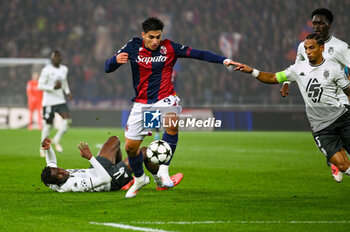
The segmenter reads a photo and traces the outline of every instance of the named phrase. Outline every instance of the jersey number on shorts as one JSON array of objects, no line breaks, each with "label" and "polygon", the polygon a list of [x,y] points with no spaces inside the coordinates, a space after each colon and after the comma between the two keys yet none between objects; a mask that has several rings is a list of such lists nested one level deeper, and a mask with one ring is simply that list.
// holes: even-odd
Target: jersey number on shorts
[{"label": "jersey number on shorts", "polygon": [[321,96],[323,92],[323,88],[321,87],[321,83],[320,85],[315,77],[314,79],[310,79],[306,88],[307,95],[314,103],[319,102],[320,102]]}]

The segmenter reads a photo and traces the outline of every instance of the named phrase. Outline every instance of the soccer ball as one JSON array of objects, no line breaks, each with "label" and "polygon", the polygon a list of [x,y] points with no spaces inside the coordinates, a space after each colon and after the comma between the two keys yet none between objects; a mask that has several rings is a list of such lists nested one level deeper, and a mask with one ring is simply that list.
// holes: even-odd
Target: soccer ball
[{"label": "soccer ball", "polygon": [[171,159],[172,155],[172,151],[170,145],[166,142],[162,140],[155,140],[149,145],[147,149],[146,154],[148,158],[152,163],[159,164],[164,164],[168,162]]}]

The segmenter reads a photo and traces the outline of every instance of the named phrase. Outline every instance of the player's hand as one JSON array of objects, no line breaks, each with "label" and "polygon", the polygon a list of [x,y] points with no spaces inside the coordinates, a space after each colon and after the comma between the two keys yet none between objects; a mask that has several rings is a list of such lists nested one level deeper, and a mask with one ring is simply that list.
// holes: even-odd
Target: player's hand
[{"label": "player's hand", "polygon": [[69,94],[67,94],[68,99],[71,101],[73,100],[73,96],[70,92]]},{"label": "player's hand", "polygon": [[81,156],[86,159],[90,160],[92,156],[92,154],[87,143],[83,142],[80,142],[80,144],[78,144],[78,148]]},{"label": "player's hand", "polygon": [[286,97],[289,93],[289,84],[287,83],[283,83],[282,88],[281,86],[280,92],[283,97]]},{"label": "player's hand", "polygon": [[234,71],[240,71],[246,73],[251,73],[253,72],[253,68],[248,66],[244,64],[242,64],[238,65],[235,69],[234,67]]},{"label": "player's hand", "polygon": [[241,63],[233,61],[234,60],[229,59],[225,59],[223,63],[224,63],[224,65],[228,67],[230,66],[234,66],[243,65]]},{"label": "player's hand", "polygon": [[119,54],[118,54],[116,58],[118,64],[123,64],[127,63],[128,59],[128,55],[129,57],[128,53],[123,52]]},{"label": "player's hand", "polygon": [[42,141],[41,146],[43,150],[46,150],[50,149],[51,140],[48,138],[46,138]]},{"label": "player's hand", "polygon": [[55,89],[59,89],[63,86],[62,85],[61,81],[56,81],[55,84],[54,89],[57,90]]}]

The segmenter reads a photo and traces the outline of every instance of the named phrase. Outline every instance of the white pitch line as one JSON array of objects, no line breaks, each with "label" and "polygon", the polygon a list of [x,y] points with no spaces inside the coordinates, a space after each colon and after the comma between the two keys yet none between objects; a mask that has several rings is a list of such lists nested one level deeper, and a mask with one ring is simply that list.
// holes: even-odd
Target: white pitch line
[{"label": "white pitch line", "polygon": [[90,224],[101,225],[113,227],[117,228],[133,230],[137,231],[154,232],[173,232],[171,231],[161,230],[157,229],[147,228],[132,226],[123,224],[113,223],[104,223],[90,222]]},{"label": "white pitch line", "polygon": [[157,221],[151,222],[143,221],[145,222],[139,221],[132,221],[129,223],[140,224],[218,224],[231,223],[231,221],[193,221],[191,222],[187,221],[179,222],[163,222]]},{"label": "white pitch line", "polygon": [[350,224],[350,221],[345,220],[341,220],[339,221],[193,221],[171,222],[167,222],[153,221],[155,222],[147,221],[132,221],[129,223],[138,224]]}]

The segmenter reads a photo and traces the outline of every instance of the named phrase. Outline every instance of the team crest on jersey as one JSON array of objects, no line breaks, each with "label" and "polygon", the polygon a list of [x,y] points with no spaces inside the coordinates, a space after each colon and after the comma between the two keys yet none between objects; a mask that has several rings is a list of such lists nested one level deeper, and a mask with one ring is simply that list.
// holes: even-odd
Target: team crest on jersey
[{"label": "team crest on jersey", "polygon": [[328,78],[330,74],[329,71],[330,70],[325,70],[323,74],[326,79]]},{"label": "team crest on jersey", "polygon": [[334,52],[334,48],[333,47],[329,47],[328,52],[331,56]]},{"label": "team crest on jersey", "polygon": [[163,56],[164,55],[167,53],[167,50],[165,46],[161,46],[160,48],[160,52]]}]

